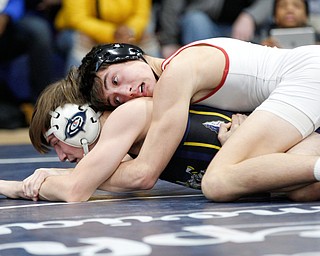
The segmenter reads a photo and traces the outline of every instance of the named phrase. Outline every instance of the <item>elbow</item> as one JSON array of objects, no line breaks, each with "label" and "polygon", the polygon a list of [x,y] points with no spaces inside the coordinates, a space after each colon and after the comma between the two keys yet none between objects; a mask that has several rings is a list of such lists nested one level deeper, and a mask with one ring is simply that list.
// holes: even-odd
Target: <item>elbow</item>
[{"label": "elbow", "polygon": [[89,200],[92,194],[85,191],[85,189],[77,184],[73,184],[66,192],[63,199],[67,202],[70,203],[81,202],[85,202]]},{"label": "elbow", "polygon": [[133,183],[131,184],[133,185],[132,189],[137,190],[149,190],[153,188],[156,183],[158,179],[158,177],[154,177],[152,174],[151,176],[152,172],[151,170],[147,172],[141,171],[136,172],[136,176]]},{"label": "elbow", "polygon": [[64,200],[65,202],[69,203],[84,202],[88,201],[90,197],[86,197],[75,195],[69,195],[65,197]]},{"label": "elbow", "polygon": [[156,180],[150,179],[145,179],[141,181],[139,185],[138,189],[143,190],[148,190],[152,189],[155,185],[156,184]]}]

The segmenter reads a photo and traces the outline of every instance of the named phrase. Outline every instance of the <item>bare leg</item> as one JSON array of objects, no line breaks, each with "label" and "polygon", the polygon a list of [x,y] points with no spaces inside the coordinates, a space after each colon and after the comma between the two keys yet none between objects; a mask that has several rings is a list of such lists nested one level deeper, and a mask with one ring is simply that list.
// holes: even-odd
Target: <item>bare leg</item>
[{"label": "bare leg", "polygon": [[293,191],[287,193],[287,196],[292,200],[302,202],[312,201],[316,201],[320,200],[320,182],[317,182]]},{"label": "bare leg", "polygon": [[[316,133],[313,133],[308,137],[288,151],[288,153],[306,155],[313,155],[320,156],[320,134]],[[287,196],[291,199],[295,201],[315,201],[320,200],[320,182],[316,182],[309,185],[301,187],[302,188],[295,189],[290,192],[287,193]]]},{"label": "bare leg", "polygon": [[[247,119],[238,129],[225,144],[210,164],[202,181],[202,188],[204,193],[207,198],[217,201],[230,201],[235,200],[242,196],[255,193],[280,190],[292,186],[304,186],[315,182],[313,171],[314,165],[319,156],[314,152],[310,154],[300,146],[293,150],[293,146],[300,142],[302,138],[298,130],[286,121],[271,113],[264,111],[257,111],[250,115]],[[292,153],[282,153],[291,149]],[[317,140],[312,143],[316,144]],[[308,147],[309,143],[304,146]]]}]

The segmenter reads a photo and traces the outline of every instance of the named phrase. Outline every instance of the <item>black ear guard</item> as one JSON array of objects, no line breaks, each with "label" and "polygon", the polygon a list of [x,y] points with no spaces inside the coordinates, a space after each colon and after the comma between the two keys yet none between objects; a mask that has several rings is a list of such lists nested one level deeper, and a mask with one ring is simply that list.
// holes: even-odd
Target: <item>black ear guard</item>
[{"label": "black ear guard", "polygon": [[110,44],[102,45],[97,51],[94,57],[95,67],[95,72],[97,72],[103,63],[108,63],[112,64],[114,63],[118,63],[130,60],[136,60],[141,59],[145,61],[144,57],[143,59],[143,54],[144,54],[143,50],[136,46],[130,44],[116,43],[114,44]]}]

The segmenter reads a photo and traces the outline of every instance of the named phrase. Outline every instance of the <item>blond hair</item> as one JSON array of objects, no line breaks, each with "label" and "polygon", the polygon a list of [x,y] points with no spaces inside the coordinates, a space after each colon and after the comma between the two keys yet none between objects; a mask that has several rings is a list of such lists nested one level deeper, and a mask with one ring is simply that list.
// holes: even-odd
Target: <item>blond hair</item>
[{"label": "blond hair", "polygon": [[50,128],[50,118],[51,120],[50,112],[55,110],[58,106],[62,106],[67,103],[79,104],[83,104],[87,102],[81,95],[78,88],[77,83],[77,74],[75,69],[71,69],[67,77],[49,85],[43,91],[40,95],[35,105],[29,129],[29,136],[33,146],[38,152],[43,153],[48,153],[50,150],[50,146],[43,134]]}]

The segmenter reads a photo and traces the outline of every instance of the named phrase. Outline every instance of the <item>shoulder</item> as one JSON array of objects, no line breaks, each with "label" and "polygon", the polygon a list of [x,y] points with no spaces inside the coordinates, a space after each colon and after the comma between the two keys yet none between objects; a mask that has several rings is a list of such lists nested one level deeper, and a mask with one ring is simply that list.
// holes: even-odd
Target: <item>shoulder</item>
[{"label": "shoulder", "polygon": [[133,99],[121,105],[114,110],[109,116],[104,126],[106,125],[120,128],[121,127],[128,127],[128,126],[132,127],[133,125],[137,127],[143,127],[150,122],[152,115],[152,106],[153,106],[151,97],[143,97],[141,98]]},{"label": "shoulder", "polygon": [[147,111],[147,112],[152,111],[153,102],[152,101],[152,97],[139,97],[141,98],[136,98],[129,101],[121,105],[114,110],[114,113],[122,113],[126,115],[132,115],[132,113],[141,113]]}]

